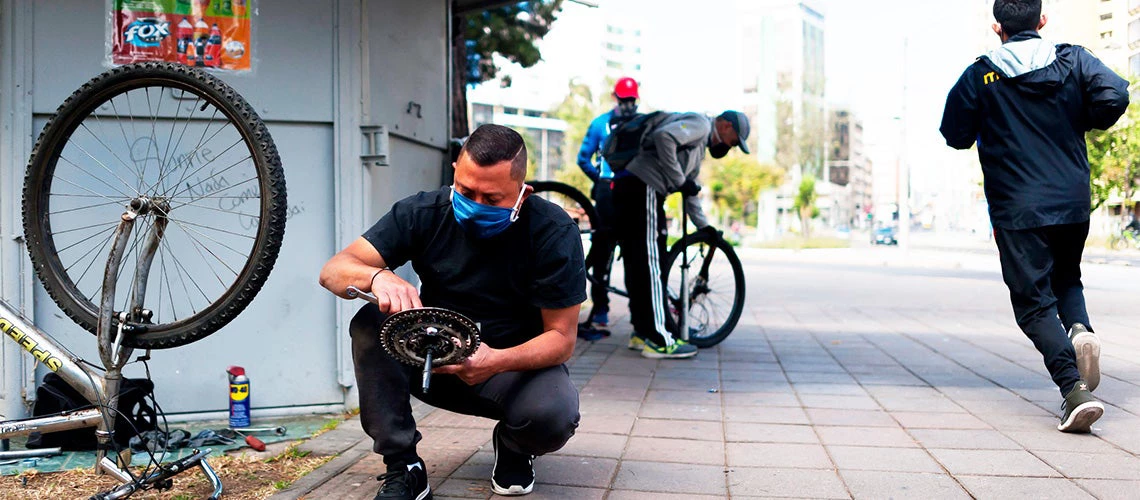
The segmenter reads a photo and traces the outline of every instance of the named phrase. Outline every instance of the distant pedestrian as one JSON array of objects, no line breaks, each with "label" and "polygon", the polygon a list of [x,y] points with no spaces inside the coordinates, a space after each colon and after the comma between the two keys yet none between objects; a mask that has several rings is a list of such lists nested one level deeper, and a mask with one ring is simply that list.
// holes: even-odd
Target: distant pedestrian
[{"label": "distant pedestrian", "polygon": [[1090,324],[1083,293],[1080,262],[1090,225],[1090,177],[1085,138],[1086,131],[1112,127],[1129,105],[1128,83],[1081,46],[1046,43],[1037,32],[1047,24],[1040,0],[996,0],[993,10],[997,23],[992,26],[1004,45],[979,58],[967,69],[949,93],[940,130],[950,146],[962,150],[977,145],[985,181],[984,185],[1003,272],[1018,324],[1044,358],[1045,365],[1063,397],[1060,431],[1089,432],[1093,423],[1103,415],[1104,406],[1092,393],[1100,383],[1099,360],[1101,345]]}]

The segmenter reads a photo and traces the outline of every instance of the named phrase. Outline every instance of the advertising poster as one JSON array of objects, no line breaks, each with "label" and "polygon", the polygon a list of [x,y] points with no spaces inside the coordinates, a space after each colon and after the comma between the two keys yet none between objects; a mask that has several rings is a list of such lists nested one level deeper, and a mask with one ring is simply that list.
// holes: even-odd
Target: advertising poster
[{"label": "advertising poster", "polygon": [[111,63],[122,64],[146,61],[163,61],[176,62],[192,66],[239,71],[250,71],[252,50],[251,39],[252,0],[111,0],[109,44]]}]

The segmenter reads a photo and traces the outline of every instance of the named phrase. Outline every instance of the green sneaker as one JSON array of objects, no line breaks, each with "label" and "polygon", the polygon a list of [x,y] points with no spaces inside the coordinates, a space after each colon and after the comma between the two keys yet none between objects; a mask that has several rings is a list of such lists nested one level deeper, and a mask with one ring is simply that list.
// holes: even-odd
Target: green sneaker
[{"label": "green sneaker", "polygon": [[628,344],[628,349],[636,351],[641,351],[645,345],[645,339],[636,332],[633,332],[630,337]]},{"label": "green sneaker", "polygon": [[671,345],[665,346],[659,346],[645,338],[643,347],[641,351],[641,356],[654,359],[680,359],[693,357],[697,354],[698,348],[682,340],[675,340]]},{"label": "green sneaker", "polygon": [[1073,323],[1068,336],[1074,347],[1077,365],[1081,378],[1087,382],[1089,391],[1095,391],[1099,384],[1100,379],[1099,358],[1101,350],[1101,344],[1096,334],[1089,331],[1083,324]]},{"label": "green sneaker", "polygon": [[1076,433],[1086,433],[1090,432],[1092,424],[1104,414],[1104,406],[1091,392],[1087,383],[1083,380],[1079,380],[1069,394],[1065,396],[1062,407],[1063,413],[1058,429],[1063,432]]}]

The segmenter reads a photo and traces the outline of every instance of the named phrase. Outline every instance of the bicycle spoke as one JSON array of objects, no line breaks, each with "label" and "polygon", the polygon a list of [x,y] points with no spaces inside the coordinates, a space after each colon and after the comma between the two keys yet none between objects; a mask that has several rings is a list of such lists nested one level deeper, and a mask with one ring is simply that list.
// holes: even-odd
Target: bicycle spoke
[{"label": "bicycle spoke", "polygon": [[[242,212],[235,212],[190,202],[185,202],[170,209],[172,212],[175,208],[188,206],[233,215],[249,217],[259,221],[261,216],[257,215],[253,215]],[[223,198],[246,199],[248,197],[239,196],[234,197],[218,197]],[[196,200],[208,198],[211,196],[205,196]]]},{"label": "bicycle spoke", "polygon": [[[209,176],[200,180],[191,187],[188,183],[186,191],[190,190],[194,187],[198,186],[210,180],[240,164],[248,160],[252,159],[252,155],[251,155],[237,161],[219,172],[214,172]],[[245,141],[239,138],[236,142],[228,147],[212,159],[201,166],[190,175],[192,176],[201,171],[230,150]],[[178,196],[185,191],[180,190],[174,194],[169,196],[171,198]]]},{"label": "bicycle spoke", "polygon": [[[60,154],[59,159],[73,166],[77,169],[103,184],[121,196],[129,199],[135,197],[131,195],[123,192],[112,186],[100,177],[96,176]],[[133,190],[129,185],[128,184],[128,189]],[[120,181],[126,183],[119,178]]]},{"label": "bicycle spoke", "polygon": [[[180,269],[180,272],[185,274],[185,277],[188,277],[192,283],[202,296],[208,303],[209,298],[196,281],[191,273],[185,267],[177,257],[171,251],[171,256],[174,261],[176,266]],[[189,302],[194,313],[197,314],[197,310],[193,307],[193,303]],[[186,290],[188,296],[190,295],[189,290]],[[166,245],[168,250],[169,252],[169,245]],[[183,281],[184,289],[185,287],[185,281]],[[164,239],[163,244],[167,241]]]},{"label": "bicycle spoke", "polygon": [[257,239],[255,237],[243,234],[221,229],[216,228],[199,224],[191,223],[187,221],[177,220],[168,216],[169,221],[185,224],[192,226],[219,232],[249,239],[253,240]]},{"label": "bicycle spoke", "polygon": [[[137,167],[133,167],[122,159],[110,146],[103,142],[102,137],[106,135],[106,130],[99,115],[93,112],[90,116],[94,117],[100,129],[100,134],[96,135],[83,121],[79,124],[105,148],[119,163],[128,169],[133,173],[137,175],[139,174]],[[142,185],[136,185],[136,190],[140,190]]]},{"label": "bicycle spoke", "polygon": [[[205,136],[216,119],[219,110],[216,107],[208,123],[195,147],[187,157],[188,158],[194,158],[203,145],[211,141],[222,131],[226,129],[225,125],[219,128],[209,139],[205,139]],[[178,182],[174,183],[172,188],[176,189],[189,177],[197,173],[198,169],[194,173],[186,174],[190,169],[185,169]],[[164,196],[170,197],[165,191]]]},{"label": "bicycle spoke", "polygon": [[[213,192],[215,193],[219,193],[227,191],[234,188],[248,183],[259,179],[256,177],[252,177],[245,180],[225,187]],[[195,201],[203,199],[213,197],[210,195],[204,195],[197,198],[193,198]],[[177,207],[172,207],[171,211],[172,210]],[[184,205],[178,205],[179,207]]]},{"label": "bicycle spoke", "polygon": [[[241,252],[233,249],[202,233],[187,227],[181,223],[172,219],[167,219],[172,221],[186,232],[189,237],[189,231],[192,231],[238,254],[239,255],[245,255]],[[231,268],[224,260],[219,257],[211,250],[201,243],[196,239],[191,237],[191,241],[196,247],[200,245],[217,260],[232,273],[236,276],[240,273]],[[219,280],[224,287],[226,285],[219,276]]]},{"label": "bicycle spoke", "polygon": [[[106,229],[102,229],[79,241],[57,251],[57,254],[61,254],[69,249],[79,245],[99,236],[106,233]],[[68,272],[71,268],[80,263],[89,255],[98,248],[103,248],[92,246],[92,248],[78,258],[69,266],[65,268]]]},{"label": "bicycle spoke", "polygon": [[103,228],[116,226],[118,224],[115,222],[106,222],[102,223],[98,223],[60,231],[53,231],[53,234],[56,235],[64,234],[85,229],[97,227],[103,227]]},{"label": "bicycle spoke", "polygon": [[54,180],[57,180],[65,182],[73,186],[88,192],[92,194],[93,196],[115,202],[122,202],[125,206],[132,197],[121,195],[122,197],[120,201],[103,194],[97,193],[91,190],[86,187],[71,181],[65,178],[56,176]]},{"label": "bicycle spoke", "polygon": [[47,215],[58,215],[67,213],[95,208],[112,205],[117,205],[121,202],[117,201],[111,201],[98,204],[79,207],[58,211],[49,211]]},{"label": "bicycle spoke", "polygon": [[[83,279],[91,269],[102,253],[103,249],[113,241],[114,237],[114,231],[113,231],[95,253],[81,275],[73,282],[77,290]],[[94,293],[87,296],[88,300],[93,302]],[[97,293],[102,286],[100,282],[95,290]],[[83,293],[81,289],[79,293]]]}]

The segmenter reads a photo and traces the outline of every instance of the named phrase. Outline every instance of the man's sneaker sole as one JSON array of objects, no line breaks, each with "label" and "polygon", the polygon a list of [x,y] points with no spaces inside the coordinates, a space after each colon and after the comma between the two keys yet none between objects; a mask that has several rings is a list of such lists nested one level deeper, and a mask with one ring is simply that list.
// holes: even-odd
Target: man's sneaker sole
[{"label": "man's sneaker sole", "polygon": [[1087,381],[1089,391],[1094,391],[1099,384],[1100,379],[1099,358],[1101,350],[1101,345],[1099,339],[1094,333],[1088,332],[1082,332],[1075,336],[1072,341],[1076,355],[1077,366],[1082,379]]},{"label": "man's sneaker sole", "polygon": [[525,487],[514,485],[508,488],[504,488],[500,486],[492,479],[492,489],[495,494],[505,496],[519,496],[528,494],[532,492],[534,484],[532,483]]},{"label": "man's sneaker sole", "polygon": [[1090,401],[1080,405],[1071,412],[1068,419],[1060,423],[1057,428],[1062,432],[1075,433],[1087,433],[1091,431],[1092,424],[1098,420],[1104,413],[1104,405],[1098,401]]},{"label": "man's sneaker sole", "polygon": [[627,346],[629,350],[639,351],[643,349],[645,345],[644,340],[639,337],[633,336],[635,337],[631,337]]},{"label": "man's sneaker sole", "polygon": [[684,353],[663,353],[651,348],[647,345],[641,349],[641,356],[646,358],[655,359],[685,359],[694,357],[697,354],[697,350]]}]

